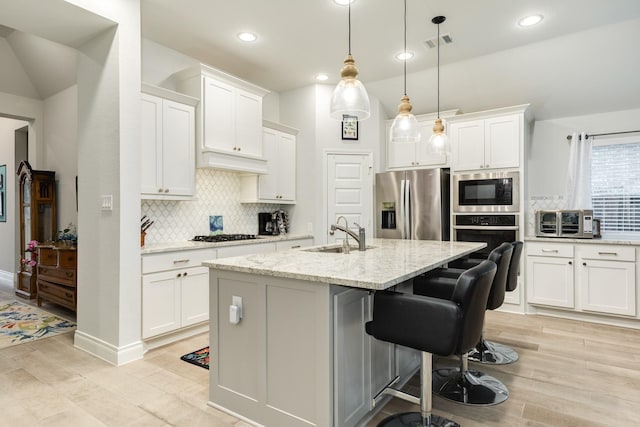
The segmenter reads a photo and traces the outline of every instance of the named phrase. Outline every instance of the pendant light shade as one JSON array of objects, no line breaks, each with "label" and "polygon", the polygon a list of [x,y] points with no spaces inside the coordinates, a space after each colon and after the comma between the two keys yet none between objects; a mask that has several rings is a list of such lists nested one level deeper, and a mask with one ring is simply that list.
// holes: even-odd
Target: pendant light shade
[{"label": "pendant light shade", "polygon": [[416,118],[412,113],[412,106],[406,90],[406,21],[407,17],[406,0],[404,0],[404,73],[404,95],[401,99],[398,109],[398,113],[393,122],[390,131],[390,141],[393,143],[413,143],[420,141],[420,129]]},{"label": "pendant light shade", "polygon": [[370,114],[370,101],[366,90],[363,84],[357,79],[358,73],[354,58],[351,54],[351,22],[350,3],[349,1],[348,26],[349,52],[344,62],[344,65],[341,70],[341,79],[334,90],[330,106],[330,117],[337,120],[343,120],[345,116],[355,117],[359,121],[369,118]]},{"label": "pendant light shade", "polygon": [[437,117],[433,129],[433,133],[428,142],[430,151],[439,154],[445,154],[450,152],[448,137],[445,132],[443,123],[439,115],[440,109],[440,25],[447,19],[443,16],[437,16],[432,19],[432,23],[436,24],[438,29],[437,40]]}]

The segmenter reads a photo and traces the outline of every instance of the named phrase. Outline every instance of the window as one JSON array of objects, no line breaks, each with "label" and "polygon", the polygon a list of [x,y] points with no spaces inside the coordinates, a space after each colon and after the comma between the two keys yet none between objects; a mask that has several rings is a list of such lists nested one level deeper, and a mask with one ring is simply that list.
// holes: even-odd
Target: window
[{"label": "window", "polygon": [[630,233],[640,233],[640,137],[628,138],[599,139],[594,142],[592,150],[592,199],[595,218],[601,219],[601,228],[603,232]]}]

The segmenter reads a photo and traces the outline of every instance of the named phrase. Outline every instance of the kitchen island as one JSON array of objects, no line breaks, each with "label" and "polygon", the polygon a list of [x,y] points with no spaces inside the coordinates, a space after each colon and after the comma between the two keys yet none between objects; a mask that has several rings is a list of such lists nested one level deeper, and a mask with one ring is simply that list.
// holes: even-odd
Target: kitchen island
[{"label": "kitchen island", "polygon": [[362,252],[353,247],[350,254],[337,253],[339,245],[314,247],[266,254],[259,254],[208,261],[202,264],[210,268],[210,404],[255,425],[278,426],[351,426],[366,420],[375,410],[373,397],[390,382],[407,380],[419,365],[419,355],[407,349],[374,340],[365,333],[363,324],[371,318],[373,291],[407,286],[413,277],[485,247],[485,243],[445,242],[410,240],[374,239],[368,242],[368,249]]}]

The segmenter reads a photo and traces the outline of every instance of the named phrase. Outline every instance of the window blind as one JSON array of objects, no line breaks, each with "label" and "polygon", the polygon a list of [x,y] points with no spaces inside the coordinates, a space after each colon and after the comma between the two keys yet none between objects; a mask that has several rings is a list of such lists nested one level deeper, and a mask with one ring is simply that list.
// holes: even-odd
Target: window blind
[{"label": "window blind", "polygon": [[640,142],[619,144],[594,145],[592,149],[592,199],[595,218],[601,219],[601,231],[616,232],[640,232]]}]

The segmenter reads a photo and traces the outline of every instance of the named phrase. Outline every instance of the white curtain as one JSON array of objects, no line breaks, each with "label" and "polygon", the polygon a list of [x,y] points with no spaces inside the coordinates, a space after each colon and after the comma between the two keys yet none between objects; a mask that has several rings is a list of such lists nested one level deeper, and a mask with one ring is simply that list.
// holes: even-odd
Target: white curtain
[{"label": "white curtain", "polygon": [[586,132],[579,133],[573,133],[570,145],[570,154],[568,166],[566,186],[566,205],[567,209],[592,209],[592,193],[591,178],[592,156],[592,138],[587,138]]}]

